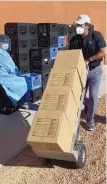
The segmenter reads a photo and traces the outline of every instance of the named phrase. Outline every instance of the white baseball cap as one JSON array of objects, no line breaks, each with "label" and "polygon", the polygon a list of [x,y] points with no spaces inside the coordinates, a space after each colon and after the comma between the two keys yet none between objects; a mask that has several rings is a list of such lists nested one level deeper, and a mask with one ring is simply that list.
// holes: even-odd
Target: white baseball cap
[{"label": "white baseball cap", "polygon": [[87,15],[80,15],[77,19],[77,21],[75,23],[82,25],[82,24],[89,23],[90,25],[91,22],[90,17]]}]

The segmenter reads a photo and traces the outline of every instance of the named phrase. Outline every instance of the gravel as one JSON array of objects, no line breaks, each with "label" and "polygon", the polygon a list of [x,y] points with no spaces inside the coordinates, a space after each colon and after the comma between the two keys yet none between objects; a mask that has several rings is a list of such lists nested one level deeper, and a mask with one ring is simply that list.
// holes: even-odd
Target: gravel
[{"label": "gravel", "polygon": [[96,130],[91,132],[88,132],[85,128],[85,121],[82,117],[81,122],[81,132],[80,134],[86,146],[87,154],[87,159],[85,168],[77,170],[73,169],[73,165],[71,163],[58,161],[58,162],[53,161],[52,164],[48,165],[42,163],[40,159],[35,155],[30,147],[27,149],[22,153],[13,159],[8,162],[7,166],[0,167],[0,184],[54,184],[105,184],[106,182],[106,178],[105,174],[106,170],[106,162],[105,164],[106,158],[106,97],[105,95],[100,99],[99,103],[99,107],[96,116],[95,121],[96,119]]}]

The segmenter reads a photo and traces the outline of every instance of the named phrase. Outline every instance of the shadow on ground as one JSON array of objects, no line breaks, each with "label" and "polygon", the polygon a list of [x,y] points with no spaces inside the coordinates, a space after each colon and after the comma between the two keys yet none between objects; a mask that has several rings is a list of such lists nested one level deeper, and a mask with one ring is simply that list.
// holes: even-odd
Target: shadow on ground
[{"label": "shadow on ground", "polygon": [[[101,123],[102,124],[106,124],[106,116],[101,116],[97,114],[95,116],[95,123],[97,124]],[[82,120],[85,120],[85,116],[84,112],[82,112],[81,117],[82,121],[81,122],[81,126],[85,129],[87,129],[86,124],[86,122]]]},{"label": "shadow on ground", "polygon": [[53,170],[55,166],[56,166],[68,169],[75,169],[76,164],[72,162],[63,161],[57,160],[51,160],[51,162],[50,163],[46,163],[45,160],[46,159],[40,158],[37,156],[36,155],[33,151],[31,147],[29,146],[26,150],[15,157],[6,163],[5,166],[18,167],[28,167],[43,168],[53,168]]}]

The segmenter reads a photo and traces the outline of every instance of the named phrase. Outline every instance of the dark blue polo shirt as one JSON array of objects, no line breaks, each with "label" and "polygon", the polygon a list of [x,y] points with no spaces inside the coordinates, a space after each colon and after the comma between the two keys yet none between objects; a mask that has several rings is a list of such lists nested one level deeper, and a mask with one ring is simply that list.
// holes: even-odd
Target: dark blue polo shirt
[{"label": "dark blue polo shirt", "polygon": [[[97,31],[92,31],[94,32],[89,31],[88,35],[83,39],[84,38],[80,35],[77,35],[73,37],[70,41],[69,50],[76,49],[82,49],[83,55],[85,60],[86,60],[91,57],[97,54],[100,49],[106,47],[106,43],[101,33]],[[101,61],[102,61],[102,57],[101,59],[98,59],[89,63],[89,69],[93,69],[98,66],[99,66]]]}]

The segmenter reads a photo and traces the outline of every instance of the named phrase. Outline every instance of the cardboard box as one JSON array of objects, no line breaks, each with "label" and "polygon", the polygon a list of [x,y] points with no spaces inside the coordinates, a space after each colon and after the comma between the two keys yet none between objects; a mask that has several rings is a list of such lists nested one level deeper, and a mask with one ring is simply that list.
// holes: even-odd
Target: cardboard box
[{"label": "cardboard box", "polygon": [[49,112],[51,111],[39,111],[41,112],[37,112],[34,118],[33,123],[28,136],[27,141],[32,147],[40,150],[48,150],[60,152],[70,152],[72,140],[74,128],[75,127],[71,128],[72,126],[76,126],[73,124],[71,127],[71,125],[64,114],[55,111]]},{"label": "cardboard box", "polygon": [[87,71],[83,56],[82,52],[79,48],[78,50],[70,50],[58,51],[55,61],[53,69],[54,68],[59,68],[61,70],[62,68],[66,69],[66,68],[70,69],[77,68],[78,70],[79,75],[83,86],[84,87],[86,83],[86,79]]},{"label": "cardboard box", "polygon": [[[56,91],[60,94],[65,89],[70,89],[72,92],[74,96],[77,106],[78,107],[79,107],[81,94],[82,88],[82,87],[79,75],[78,74],[77,69],[63,69],[62,67],[61,71],[59,68],[56,68],[52,69],[50,74],[48,82],[46,87],[45,94],[46,92],[46,91],[50,89],[52,92],[53,88],[57,90]],[[64,89],[59,89],[62,87]],[[42,104],[42,101],[41,102]]]},{"label": "cardboard box", "polygon": [[74,124],[76,122],[78,106],[77,106],[73,93],[70,89],[62,87],[58,89],[59,88],[51,88],[53,87],[50,88],[46,90],[45,91],[42,98],[39,108],[38,112],[44,111],[48,111],[49,113],[54,111],[64,113],[66,117],[71,124]]}]

